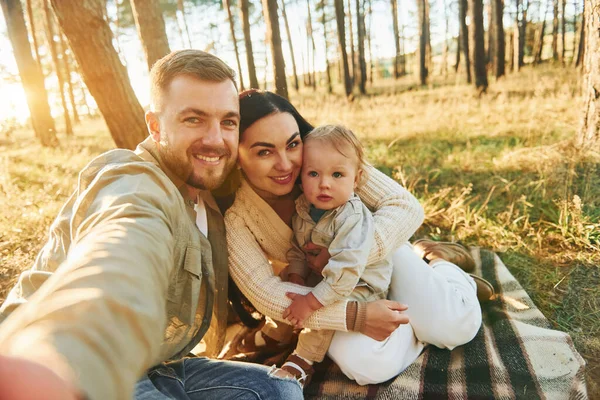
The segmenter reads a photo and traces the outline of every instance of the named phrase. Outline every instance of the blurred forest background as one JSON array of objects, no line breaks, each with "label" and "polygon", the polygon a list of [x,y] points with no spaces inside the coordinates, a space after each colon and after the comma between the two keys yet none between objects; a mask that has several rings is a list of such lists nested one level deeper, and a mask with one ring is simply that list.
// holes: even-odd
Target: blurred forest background
[{"label": "blurred forest background", "polygon": [[97,154],[115,147],[132,148],[147,136],[143,115],[148,102],[148,69],[158,59],[174,49],[199,48],[219,56],[238,71],[238,88],[266,88],[287,97],[312,124],[341,123],[353,129],[365,143],[370,161],[416,194],[426,209],[426,222],[416,235],[494,249],[555,327],[569,333],[588,364],[586,373],[590,398],[600,398],[600,4],[599,0],[261,0],[0,0],[0,207],[0,303],[23,269],[28,269],[45,240],[50,223],[75,186],[78,171]]}]

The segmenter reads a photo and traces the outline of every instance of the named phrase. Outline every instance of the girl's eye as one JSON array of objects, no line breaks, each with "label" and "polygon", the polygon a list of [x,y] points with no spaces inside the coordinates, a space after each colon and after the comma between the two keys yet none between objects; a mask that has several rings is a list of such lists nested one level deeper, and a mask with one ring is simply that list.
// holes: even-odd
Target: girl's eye
[{"label": "girl's eye", "polygon": [[313,177],[317,177],[318,175],[318,173],[314,171],[310,171],[308,174],[308,176]]},{"label": "girl's eye", "polygon": [[343,174],[339,172],[335,172],[331,175],[335,178],[339,178],[343,177]]},{"label": "girl's eye", "polygon": [[263,149],[265,150],[260,150],[257,154],[262,157],[262,156],[266,156],[270,154],[271,152],[269,150]]}]

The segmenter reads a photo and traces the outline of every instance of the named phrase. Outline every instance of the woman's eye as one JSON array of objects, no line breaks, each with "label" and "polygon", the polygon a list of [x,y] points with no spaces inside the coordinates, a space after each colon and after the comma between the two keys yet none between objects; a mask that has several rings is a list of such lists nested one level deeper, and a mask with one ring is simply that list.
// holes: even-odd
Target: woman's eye
[{"label": "woman's eye", "polygon": [[291,143],[288,146],[288,148],[295,148],[299,146],[300,142],[301,141],[295,141]]},{"label": "woman's eye", "polygon": [[331,175],[335,178],[339,178],[343,177],[343,174],[339,172],[335,172]]},{"label": "woman's eye", "polygon": [[266,150],[260,150],[257,154],[262,157],[262,156],[266,156],[270,154],[270,151],[265,149]]},{"label": "woman's eye", "polygon": [[308,176],[313,177],[317,177],[318,175],[318,173],[314,171],[310,171],[309,173],[308,171]]}]

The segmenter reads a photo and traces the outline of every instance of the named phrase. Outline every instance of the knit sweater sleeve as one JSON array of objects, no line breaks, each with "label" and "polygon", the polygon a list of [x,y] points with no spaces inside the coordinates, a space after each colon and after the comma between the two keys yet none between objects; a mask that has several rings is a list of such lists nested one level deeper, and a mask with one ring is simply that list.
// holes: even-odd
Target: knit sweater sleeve
[{"label": "knit sweater sleeve", "polygon": [[416,231],[424,220],[424,211],[417,199],[402,186],[372,166],[367,166],[365,170],[367,177],[366,182],[355,191],[367,207],[374,211],[375,233],[375,240],[368,259],[368,264],[377,263],[387,257],[409,239]]},{"label": "knit sweater sleeve", "polygon": [[[229,270],[232,278],[242,292],[250,301],[259,312],[276,320],[289,323],[282,318],[284,310],[292,303],[286,296],[287,291],[304,295],[310,292],[310,288],[282,281],[279,276],[275,275],[269,261],[252,233],[246,225],[242,217],[230,209],[225,216],[229,257]],[[322,329],[346,331],[346,310],[347,300],[339,301],[312,314],[304,323],[305,327],[313,329]]]}]

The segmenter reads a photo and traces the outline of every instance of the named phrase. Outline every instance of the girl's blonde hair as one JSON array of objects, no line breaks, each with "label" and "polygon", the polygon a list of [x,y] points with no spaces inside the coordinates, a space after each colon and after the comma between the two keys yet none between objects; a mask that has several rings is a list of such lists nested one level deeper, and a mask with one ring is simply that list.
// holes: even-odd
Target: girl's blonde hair
[{"label": "girl's blonde hair", "polygon": [[[358,170],[362,170],[362,177],[359,183],[359,185],[365,180],[366,176],[365,166],[369,165],[365,158],[364,147],[355,135],[351,130],[341,125],[323,125],[315,128],[303,139],[304,143],[315,140],[328,143],[334,146],[335,149],[347,158],[355,157],[357,161],[357,166]],[[348,154],[349,149],[352,153]]]}]

